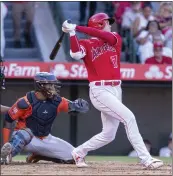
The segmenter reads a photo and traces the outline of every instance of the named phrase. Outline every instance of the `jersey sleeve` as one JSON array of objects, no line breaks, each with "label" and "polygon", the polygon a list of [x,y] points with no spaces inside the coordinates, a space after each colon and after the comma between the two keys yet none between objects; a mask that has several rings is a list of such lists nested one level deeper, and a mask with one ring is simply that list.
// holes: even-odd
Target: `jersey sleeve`
[{"label": "jersey sleeve", "polygon": [[111,45],[115,45],[117,42],[115,38],[112,34],[112,32],[105,31],[90,27],[82,26],[76,26],[76,30],[79,32],[85,33],[86,34],[90,36],[96,37],[110,44]]},{"label": "jersey sleeve", "polygon": [[87,54],[87,45],[85,40],[79,40],[80,50],[82,50],[82,52]]},{"label": "jersey sleeve", "polygon": [[116,32],[112,32],[112,33],[116,39],[116,45],[121,45],[122,44],[122,40],[121,36],[117,33]]},{"label": "jersey sleeve", "polygon": [[57,111],[58,113],[63,112],[68,112],[69,108],[69,104],[68,100],[63,97],[62,96],[62,100],[57,109]]},{"label": "jersey sleeve", "polygon": [[87,51],[87,44],[85,40],[79,40],[80,49],[84,52],[86,53]]},{"label": "jersey sleeve", "polygon": [[83,59],[85,57],[86,53],[86,49],[84,45],[80,44],[81,42],[80,43],[76,35],[73,36],[70,36],[70,55],[73,59],[78,60]]}]

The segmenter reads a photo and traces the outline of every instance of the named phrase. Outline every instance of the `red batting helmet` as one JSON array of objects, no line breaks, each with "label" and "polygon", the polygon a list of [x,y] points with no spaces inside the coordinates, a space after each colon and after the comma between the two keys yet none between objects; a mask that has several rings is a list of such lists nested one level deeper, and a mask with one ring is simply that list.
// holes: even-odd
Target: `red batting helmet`
[{"label": "red batting helmet", "polygon": [[105,20],[108,20],[110,24],[110,25],[114,23],[115,21],[114,19],[109,17],[107,14],[103,13],[98,13],[90,17],[90,19],[88,21],[88,27],[92,27],[97,29],[101,29],[100,30],[104,28],[106,24]]}]

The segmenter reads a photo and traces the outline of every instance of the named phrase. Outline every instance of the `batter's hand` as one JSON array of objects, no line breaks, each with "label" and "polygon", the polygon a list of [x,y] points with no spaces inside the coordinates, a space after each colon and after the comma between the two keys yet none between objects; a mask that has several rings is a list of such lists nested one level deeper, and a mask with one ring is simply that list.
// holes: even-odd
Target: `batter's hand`
[{"label": "batter's hand", "polygon": [[76,27],[76,24],[69,23],[67,19],[66,21],[63,22],[62,27],[62,31],[66,33],[69,33],[75,31]]}]

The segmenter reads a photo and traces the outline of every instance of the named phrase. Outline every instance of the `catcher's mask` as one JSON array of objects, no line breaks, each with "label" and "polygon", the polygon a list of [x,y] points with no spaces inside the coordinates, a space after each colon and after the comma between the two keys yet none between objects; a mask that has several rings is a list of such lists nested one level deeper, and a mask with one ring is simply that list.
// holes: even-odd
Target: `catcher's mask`
[{"label": "catcher's mask", "polygon": [[0,74],[1,84],[1,90],[4,90],[5,88],[5,76],[4,72],[5,70],[5,66],[3,65],[3,61],[1,57],[0,60],[0,70],[1,76]]},{"label": "catcher's mask", "polygon": [[45,97],[52,99],[56,97],[58,94],[59,96],[61,85],[60,81],[57,80],[55,76],[51,73],[45,72],[39,72],[35,75],[34,79],[35,85],[35,90],[42,93]]}]

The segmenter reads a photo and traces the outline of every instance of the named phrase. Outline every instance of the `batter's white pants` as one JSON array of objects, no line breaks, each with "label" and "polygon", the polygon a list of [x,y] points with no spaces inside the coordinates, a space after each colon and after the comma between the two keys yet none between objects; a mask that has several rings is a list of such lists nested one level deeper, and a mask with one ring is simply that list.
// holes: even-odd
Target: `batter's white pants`
[{"label": "batter's white pants", "polygon": [[94,82],[91,82],[90,85],[90,93],[89,91],[91,101],[94,107],[100,111],[101,111],[102,126],[103,126],[101,133],[98,134],[94,136],[89,140],[84,143],[78,147],[74,149],[74,153],[75,151],[79,156],[84,157],[86,156],[89,151],[95,150],[109,143],[115,139],[116,134],[120,121],[124,124],[127,136],[134,149],[135,149],[138,155],[138,156],[142,161],[142,163],[151,160],[151,157],[149,153],[146,148],[142,138],[139,132],[136,120],[134,114],[123,104],[122,103],[122,93],[121,86],[114,86],[116,87],[108,86],[95,86]]},{"label": "batter's white pants", "polygon": [[[61,159],[66,160],[71,160],[73,159],[71,153],[73,151],[74,147],[69,143],[59,138],[55,137],[50,134],[45,138],[43,139],[42,140],[36,137],[33,137],[33,138],[29,144],[25,146],[24,151],[27,152],[36,154],[53,158]],[[14,131],[13,136],[15,133]]]}]

